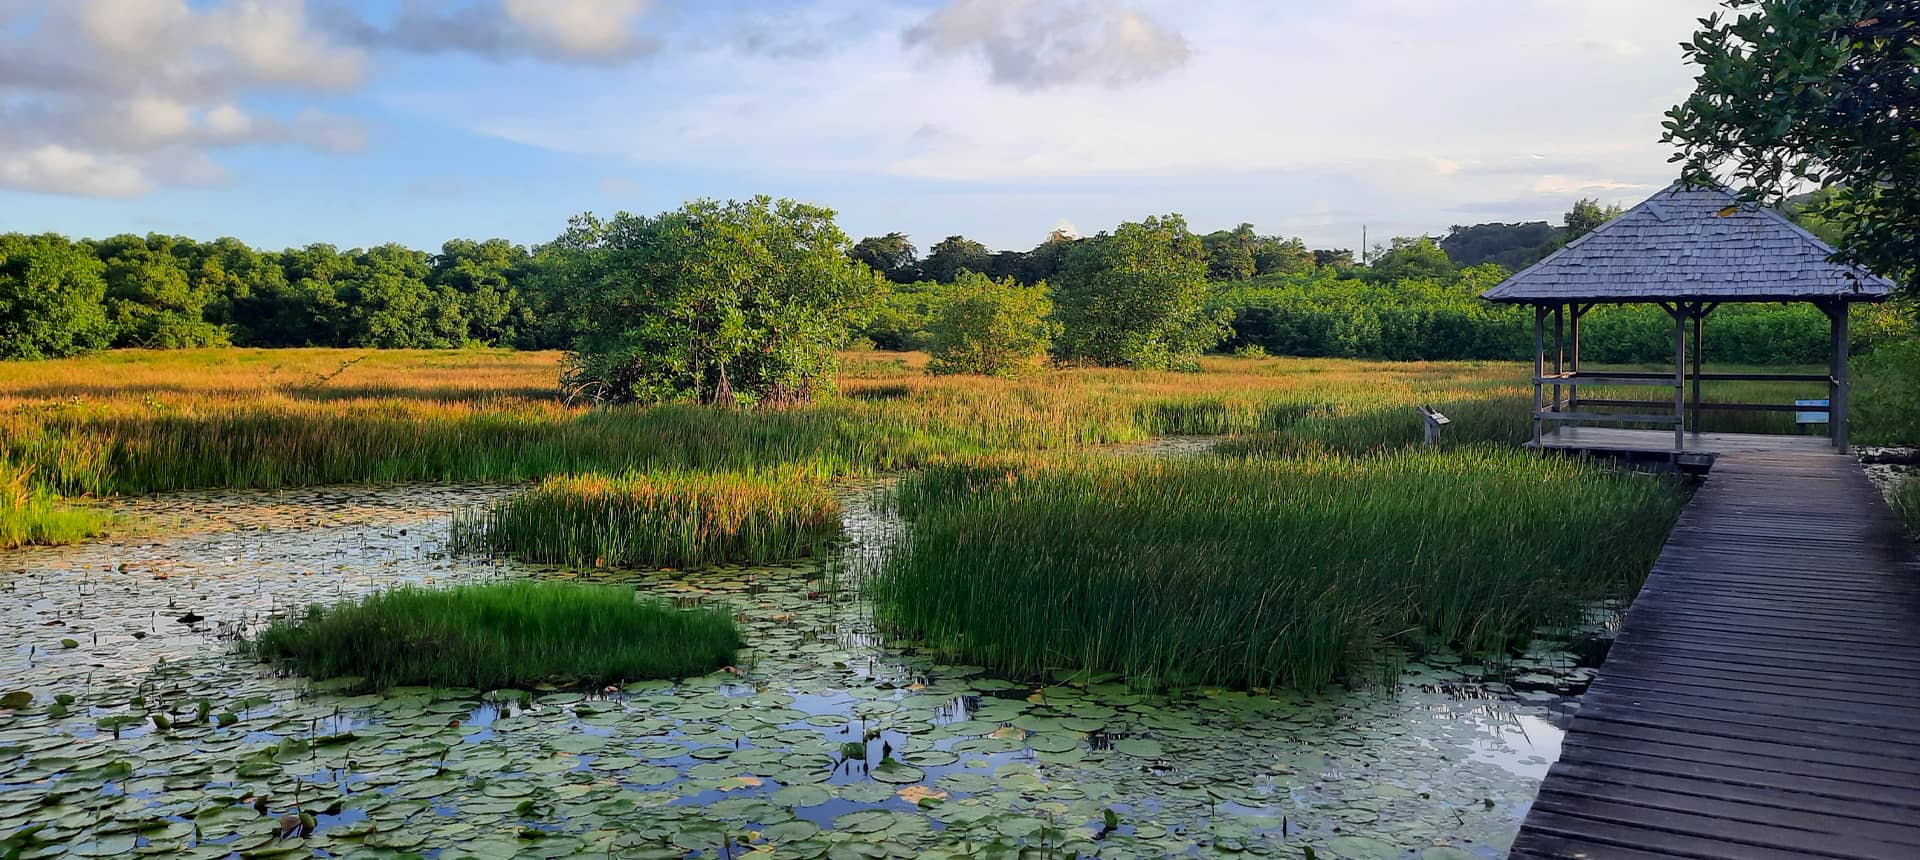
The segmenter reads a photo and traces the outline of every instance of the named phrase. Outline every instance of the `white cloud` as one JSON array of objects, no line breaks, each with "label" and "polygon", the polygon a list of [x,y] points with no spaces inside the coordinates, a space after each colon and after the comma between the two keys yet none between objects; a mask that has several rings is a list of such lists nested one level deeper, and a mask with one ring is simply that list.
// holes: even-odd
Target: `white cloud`
[{"label": "white cloud", "polygon": [[223,180],[225,172],[207,154],[213,149],[254,144],[291,144],[329,151],[357,150],[365,136],[353,122],[308,109],[290,118],[249,114],[236,101],[253,93],[349,91],[365,81],[367,57],[360,49],[338,45],[309,25],[301,0],[231,0],[196,6],[181,0],[91,0],[15,2],[15,8],[31,12],[0,32],[0,164],[0,186],[40,192],[103,196],[137,195],[158,185],[203,185]]},{"label": "white cloud", "polygon": [[505,0],[505,11],[510,19],[533,38],[559,56],[586,59],[624,58],[632,55],[640,43],[631,30],[632,22],[649,9],[649,0]]},{"label": "white cloud", "polygon": [[57,145],[47,145],[26,150],[12,151],[0,149],[0,186],[32,191],[102,197],[119,197],[136,196],[149,190],[149,185],[141,171],[129,165],[104,163],[92,155]]},{"label": "white cloud", "polygon": [[653,0],[410,0],[384,24],[373,22],[338,1],[323,8],[325,27],[343,38],[366,47],[416,54],[464,53],[499,61],[530,59],[581,65],[617,65],[650,55],[660,48],[658,42],[638,29],[654,6]]},{"label": "white cloud", "polygon": [[1057,85],[1088,82],[1117,86],[1160,76],[1184,64],[1192,53],[1186,39],[1141,11],[1106,0],[951,0],[904,33],[905,41],[937,56],[978,55],[985,60],[993,82],[1031,91]]},{"label": "white cloud", "polygon": [[[1138,214],[1242,194],[1247,212],[1338,227],[1373,216],[1375,231],[1441,227],[1468,212],[1507,218],[1564,208],[1573,193],[1624,199],[1664,184],[1673,172],[1659,138],[1661,113],[1691,90],[1691,75],[1677,47],[1715,0],[1621,0],[1603,5],[1565,0],[1377,0],[1336,5],[1299,0],[1145,0],[1100,6],[1109,22],[1118,9],[1176,25],[1189,50],[1183,63],[1112,90],[1116,65],[1057,62],[1101,40],[1056,42],[1030,10],[1078,7],[1030,0],[959,0],[931,13],[907,5],[866,6],[868,25],[817,56],[760,56],[721,44],[622,73],[582,97],[563,101],[446,98],[439,92],[407,102],[500,137],[566,152],[620,155],[655,167],[879,177],[874,183],[931,181],[970,191],[1132,189]],[[1040,48],[995,67],[993,41]],[[927,52],[975,54],[984,64],[926,59]],[[1311,212],[1320,199],[1342,200],[1344,214]],[[1112,223],[1103,214],[1067,211],[1079,223]],[[829,11],[847,3],[815,0]]]}]

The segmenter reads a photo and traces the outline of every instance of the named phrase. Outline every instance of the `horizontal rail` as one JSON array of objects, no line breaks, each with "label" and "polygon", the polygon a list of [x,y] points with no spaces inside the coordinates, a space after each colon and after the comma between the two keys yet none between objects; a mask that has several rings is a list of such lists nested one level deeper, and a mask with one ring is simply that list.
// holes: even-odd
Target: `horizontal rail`
[{"label": "horizontal rail", "polygon": [[1534,381],[1535,385],[1557,385],[1570,387],[1613,386],[1648,386],[1677,388],[1682,386],[1670,374],[1659,379],[1587,379],[1583,373],[1580,377],[1570,376],[1550,376],[1536,377]]},{"label": "horizontal rail", "polygon": [[1834,380],[1829,375],[1819,374],[1763,374],[1715,373],[1702,373],[1689,378],[1697,378],[1706,381],[1757,381],[1830,383]]},{"label": "horizontal rail", "polygon": [[[1697,408],[1704,411],[1741,412],[1829,412],[1828,407],[1775,404],[1758,404],[1723,402],[1702,402],[1697,404],[1689,403],[1688,408]],[[1659,408],[1672,406],[1671,401],[1654,401],[1582,398],[1581,405],[1620,408]]]},{"label": "horizontal rail", "polygon": [[[1701,373],[1688,374],[1687,378],[1705,381],[1759,381],[1782,382],[1810,382],[1829,383],[1833,381],[1830,376],[1821,374],[1757,373]],[[1579,371],[1576,376],[1583,379],[1620,381],[1619,384],[1630,384],[1623,380],[1675,380],[1675,374],[1667,372],[1623,371]]]},{"label": "horizontal rail", "polygon": [[[1659,415],[1644,415],[1613,413],[1569,412],[1540,411],[1535,413],[1535,418],[1546,421],[1589,421],[1626,423],[1677,424],[1681,419],[1673,414]],[[1582,401],[1585,405],[1589,401]]]}]

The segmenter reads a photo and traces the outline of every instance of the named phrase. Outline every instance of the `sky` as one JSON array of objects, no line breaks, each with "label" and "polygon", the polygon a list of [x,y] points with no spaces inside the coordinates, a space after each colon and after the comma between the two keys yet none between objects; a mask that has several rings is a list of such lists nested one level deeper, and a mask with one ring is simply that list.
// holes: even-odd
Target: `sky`
[{"label": "sky", "polygon": [[786,196],[832,207],[852,237],[904,231],[923,249],[954,233],[1000,248],[1028,249],[1063,224],[1088,235],[1123,221],[1178,211],[1200,232],[1251,222],[1260,231],[1336,248],[1488,221],[1555,220],[1579,197],[1637,203],[1678,175],[1660,138],[1662,114],[1692,89],[1680,48],[1714,0],[430,0],[0,0],[0,230],[100,237],[124,232],[236,237],[268,249],[322,242],[353,248],[395,241],[429,250],[452,237],[550,241],[575,213],[660,212],[697,197]]}]

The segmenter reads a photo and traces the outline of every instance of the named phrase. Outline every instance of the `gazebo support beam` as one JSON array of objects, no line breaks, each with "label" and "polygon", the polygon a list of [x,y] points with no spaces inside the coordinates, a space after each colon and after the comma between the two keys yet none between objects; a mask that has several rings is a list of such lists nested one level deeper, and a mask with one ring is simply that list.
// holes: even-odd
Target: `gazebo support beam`
[{"label": "gazebo support beam", "polygon": [[1850,388],[1849,369],[1850,347],[1850,320],[1849,307],[1845,301],[1822,303],[1821,307],[1830,320],[1831,354],[1828,406],[1829,431],[1835,450],[1844,454],[1849,448],[1849,408]]},{"label": "gazebo support beam", "polygon": [[1687,323],[1690,315],[1685,305],[1680,303],[1671,304],[1663,302],[1659,303],[1675,321],[1675,356],[1673,411],[1674,417],[1674,452],[1678,454],[1685,451],[1686,419],[1686,375],[1688,352],[1688,340]]},{"label": "gazebo support beam", "polygon": [[1543,440],[1543,426],[1544,420],[1541,414],[1543,406],[1543,385],[1545,346],[1544,340],[1545,318],[1547,314],[1547,305],[1535,305],[1534,360],[1534,385],[1533,434],[1535,447],[1539,449]]}]

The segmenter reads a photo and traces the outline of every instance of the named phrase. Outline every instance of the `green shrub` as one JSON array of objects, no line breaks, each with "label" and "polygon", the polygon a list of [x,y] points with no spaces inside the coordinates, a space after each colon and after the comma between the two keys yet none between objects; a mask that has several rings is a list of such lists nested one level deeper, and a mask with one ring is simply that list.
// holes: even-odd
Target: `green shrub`
[{"label": "green shrub", "polygon": [[722,608],[683,610],[661,602],[639,600],[631,587],[542,582],[510,582],[435,589],[403,587],[330,607],[314,605],[301,617],[276,619],[251,645],[255,655],[315,678],[356,678],[364,688],[416,685],[473,687],[487,689],[548,683],[588,686],[705,674],[731,663],[742,641],[731,615]]},{"label": "green shrub", "polygon": [[1056,320],[1062,325],[1056,347],[1062,358],[1099,365],[1154,369],[1197,369],[1197,356],[1216,346],[1227,333],[1227,314],[1206,308],[1208,264],[1202,243],[1177,214],[1120,224],[1114,231],[1069,245],[1055,283]]},{"label": "green shrub", "polygon": [[1868,444],[1899,445],[1920,444],[1920,340],[1908,339],[1896,343],[1886,344],[1855,362],[1853,376],[1855,384],[1850,405],[1854,429],[1853,442]]},{"label": "green shrub", "polygon": [[1048,319],[1054,309],[1044,283],[1024,286],[1010,279],[997,280],[972,272],[962,272],[949,299],[937,310],[929,327],[931,334],[929,371],[934,374],[975,374],[1012,377],[1029,375],[1042,369],[1060,327]]},{"label": "green shrub", "polygon": [[[1533,318],[1529,308],[1492,305],[1478,296],[1507,276],[1499,267],[1481,266],[1463,270],[1457,278],[1408,278],[1384,282],[1340,278],[1325,268],[1304,274],[1267,276],[1216,288],[1208,306],[1225,312],[1232,318],[1232,334],[1223,346],[1229,350],[1253,344],[1275,355],[1428,360],[1532,360]],[[1717,364],[1768,365],[1825,365],[1829,359],[1829,327],[1821,312],[1807,305],[1725,304],[1706,319],[1704,333],[1707,361]],[[1601,306],[1583,319],[1582,358],[1592,364],[1669,364],[1673,359],[1673,322],[1656,306]],[[1855,307],[1853,350],[1863,353],[1909,329],[1898,308]]]},{"label": "green shrub", "polygon": [[1247,687],[1318,687],[1368,669],[1388,643],[1413,635],[1478,651],[1496,650],[1524,640],[1542,623],[1573,619],[1584,600],[1630,594],[1646,574],[1681,506],[1681,492],[1666,480],[1508,451],[1467,451],[1253,461],[1125,458],[982,462],[929,468],[904,480],[899,499],[912,524],[866,581],[884,625],[922,637],[943,657],[982,664],[1020,678],[1067,672],[1116,673],[1139,685],[1211,683]]},{"label": "green shrub", "polygon": [[818,478],[795,470],[760,473],[661,471],[611,477],[595,474],[550,478],[485,510],[455,516],[452,545],[459,550],[492,550],[537,563],[637,567],[685,567],[729,562],[764,563],[809,556],[841,531],[840,506],[832,492]]}]

